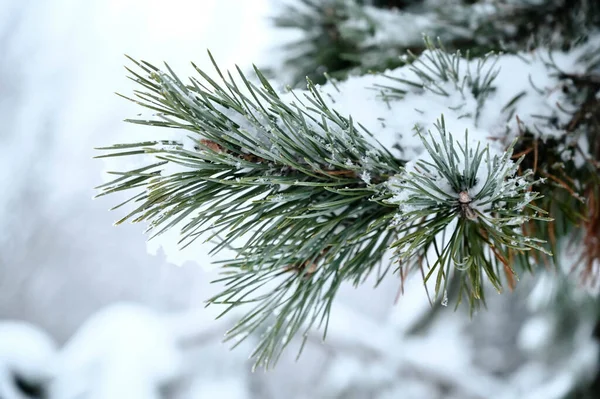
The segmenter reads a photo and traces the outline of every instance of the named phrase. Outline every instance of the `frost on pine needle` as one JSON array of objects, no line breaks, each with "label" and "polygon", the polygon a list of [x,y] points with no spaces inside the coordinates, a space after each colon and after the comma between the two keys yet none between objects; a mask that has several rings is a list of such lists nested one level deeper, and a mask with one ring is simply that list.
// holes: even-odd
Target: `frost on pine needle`
[{"label": "frost on pine needle", "polygon": [[525,235],[520,226],[532,219],[549,220],[542,216],[545,212],[531,203],[540,196],[531,190],[534,183],[531,170],[518,173],[522,157],[513,163],[513,145],[502,153],[478,142],[469,140],[467,132],[463,140],[457,140],[447,131],[443,118],[435,125],[437,130],[426,135],[419,129],[417,133],[427,150],[423,157],[408,163],[402,173],[389,180],[387,185],[393,196],[386,202],[399,206],[394,228],[401,232],[394,245],[398,262],[404,267],[425,267],[425,283],[431,276],[436,275],[435,291],[437,296],[441,288],[446,292],[447,281],[458,269],[461,282],[461,289],[469,298],[482,299],[485,276],[500,292],[503,274],[512,288],[516,275],[513,267],[518,258],[527,259],[526,253],[532,249],[545,251],[538,239]]},{"label": "frost on pine needle", "polygon": [[114,172],[117,177],[102,187],[102,195],[128,189],[141,190],[130,200],[116,207],[133,204],[133,209],[119,221],[147,222],[152,239],[174,229],[179,231],[178,245],[184,249],[199,239],[214,242],[212,254],[227,248],[236,256],[222,261],[224,291],[210,299],[210,303],[224,305],[227,312],[243,304],[255,307],[226,336],[232,340],[261,331],[265,325],[273,327],[259,341],[254,357],[259,365],[269,367],[288,344],[285,332],[296,333],[317,325],[326,325],[331,303],[342,281],[358,283],[373,271],[380,281],[390,268],[383,266],[383,256],[394,236],[385,223],[391,209],[374,200],[381,194],[381,183],[399,170],[401,161],[396,158],[349,115],[332,108],[317,87],[309,82],[306,92],[278,94],[257,69],[257,82],[250,82],[240,70],[237,77],[223,74],[215,64],[219,83],[198,69],[201,79],[192,78],[185,85],[167,65],[164,73],[149,63],[134,61],[142,73],[130,71],[145,91],[136,92],[136,102],[161,113],[157,120],[131,122],[184,130],[189,135],[191,146],[181,144],[170,146],[154,141],[104,148],[113,152],[107,156],[145,155],[151,164],[126,172]]},{"label": "frost on pine needle", "polygon": [[[208,301],[225,307],[225,314],[243,304],[251,309],[225,337],[237,343],[240,337],[260,336],[254,356],[259,366],[271,366],[291,341],[290,336],[318,326],[326,332],[330,310],[339,287],[344,283],[359,284],[372,274],[378,284],[391,271],[390,248],[401,267],[401,277],[413,269],[420,269],[426,282],[434,283],[436,296],[447,292],[447,301],[467,297],[473,308],[481,302],[487,281],[499,290],[505,283],[513,288],[518,270],[529,270],[541,263],[536,254],[549,254],[553,230],[543,225],[556,197],[533,192],[556,193],[548,183],[564,184],[548,170],[571,160],[545,159],[542,143],[555,144],[555,133],[568,118],[552,119],[560,111],[554,101],[572,99],[561,95],[547,96],[561,80],[559,69],[530,54],[489,55],[474,59],[447,51],[427,38],[421,56],[409,55],[405,66],[383,74],[366,75],[320,86],[308,81],[306,90],[277,92],[257,68],[252,80],[238,69],[236,74],[222,72],[213,61],[218,80],[201,71],[184,83],[167,65],[164,72],[148,63],[133,61],[141,72],[129,70],[140,87],[133,101],[155,112],[155,120],[130,120],[134,123],[169,128],[165,138],[104,148],[112,153],[100,157],[144,156],[148,163],[124,172],[112,172],[116,179],[102,186],[102,195],[132,189],[140,191],[122,205],[134,207],[121,221],[147,222],[150,233],[186,249],[198,241],[213,242],[212,255],[225,249],[234,252],[232,259],[219,260],[223,291]],[[562,71],[575,72],[573,53],[554,53],[552,58]],[[533,76],[539,90],[532,87],[527,76]],[[578,192],[567,185],[571,199]],[[172,131],[184,131],[176,140]],[[457,293],[452,282],[460,283]]]}]

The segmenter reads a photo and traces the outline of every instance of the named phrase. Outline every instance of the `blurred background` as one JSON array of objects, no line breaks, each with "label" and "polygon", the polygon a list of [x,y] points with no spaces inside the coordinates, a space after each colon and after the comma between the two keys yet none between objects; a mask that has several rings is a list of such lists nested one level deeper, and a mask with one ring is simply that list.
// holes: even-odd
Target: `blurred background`
[{"label": "blurred background", "polygon": [[567,294],[573,287],[544,273],[523,282],[513,294],[491,297],[488,310],[469,320],[468,315],[448,309],[431,311],[419,281],[407,285],[405,294],[395,303],[400,281],[391,277],[375,290],[369,282],[359,288],[345,287],[339,297],[326,344],[316,332],[298,362],[291,348],[273,371],[252,373],[249,358],[252,340],[231,351],[220,340],[234,319],[214,320],[220,309],[204,308],[204,301],[220,288],[210,283],[217,275],[203,246],[181,259],[174,259],[172,252],[146,241],[141,225],[112,226],[119,214],[107,210],[120,200],[114,197],[93,199],[95,187],[103,182],[105,165],[95,157],[94,147],[129,141],[139,128],[121,121],[142,111],[114,93],[130,93],[135,87],[126,79],[125,54],[157,63],[166,60],[183,76],[190,70],[189,60],[209,70],[208,48],[223,68],[280,65],[280,44],[295,37],[274,28],[270,19],[282,4],[276,0],[175,0],[168,2],[153,0],[0,0],[0,327],[0,398],[91,398],[100,399],[129,398],[458,398],[566,398],[588,388],[596,374],[598,359],[594,327],[586,297]]}]

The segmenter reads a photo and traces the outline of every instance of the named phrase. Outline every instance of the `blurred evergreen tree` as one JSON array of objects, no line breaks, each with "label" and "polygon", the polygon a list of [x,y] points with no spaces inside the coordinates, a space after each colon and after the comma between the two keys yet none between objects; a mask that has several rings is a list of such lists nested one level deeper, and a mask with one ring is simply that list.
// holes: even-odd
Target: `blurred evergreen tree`
[{"label": "blurred evergreen tree", "polygon": [[363,74],[369,72],[378,72],[404,65],[406,50],[418,54],[425,49],[421,36],[440,37],[448,51],[460,50],[464,55],[481,56],[491,51],[513,52],[543,46],[568,49],[584,35],[600,26],[600,2],[593,0],[443,0],[300,0],[286,3],[279,15],[273,18],[274,25],[283,29],[291,29],[304,33],[300,40],[285,45],[283,50],[289,55],[278,69],[283,75],[291,77],[287,83],[293,86],[302,86],[307,76],[315,83],[325,83],[325,74],[337,79],[343,79],[349,74]]}]

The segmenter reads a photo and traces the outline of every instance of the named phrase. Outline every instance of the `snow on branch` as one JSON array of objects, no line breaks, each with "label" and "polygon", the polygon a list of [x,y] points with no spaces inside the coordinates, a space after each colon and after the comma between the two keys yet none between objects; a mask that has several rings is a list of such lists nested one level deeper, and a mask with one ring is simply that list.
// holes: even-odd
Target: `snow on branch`
[{"label": "snow on branch", "polygon": [[[565,73],[580,73],[580,48],[564,54],[559,52],[488,56],[474,59],[450,52],[426,38],[426,50],[407,65],[383,74],[366,75],[320,86],[308,81],[307,90],[278,93],[257,68],[253,79],[238,70],[236,75],[222,72],[213,60],[218,81],[196,67],[199,76],[184,82],[166,65],[164,71],[149,63],[134,61],[137,70],[129,69],[133,80],[142,87],[131,100],[155,112],[154,119],[134,119],[129,122],[186,131],[178,136],[170,132],[147,141],[103,148],[106,158],[138,156],[147,161],[143,166],[124,172],[111,172],[118,177],[100,187],[102,195],[133,189],[137,193],[123,205],[134,208],[120,221],[146,222],[153,237],[175,240],[185,248],[199,239],[214,242],[213,253],[226,249],[235,251],[236,257],[222,261],[224,290],[208,302],[226,306],[225,313],[243,304],[251,309],[227,335],[237,342],[255,333],[261,336],[254,355],[258,365],[271,366],[296,333],[321,325],[326,329],[329,312],[339,286],[344,282],[359,284],[372,272],[380,282],[397,262],[422,268],[426,282],[436,269],[436,296],[454,272],[461,276],[459,299],[466,294],[472,306],[478,304],[488,281],[500,291],[503,274],[513,286],[518,269],[533,269],[531,252],[550,253],[539,237],[527,231],[528,222],[548,221],[532,186],[543,188],[547,181],[537,175],[538,165],[522,159],[528,151],[515,155],[515,140],[526,134],[543,140],[556,134],[572,116],[563,111],[575,100],[558,89]],[[169,236],[168,231],[179,231],[179,237]],[[390,259],[389,249],[398,250]]]}]

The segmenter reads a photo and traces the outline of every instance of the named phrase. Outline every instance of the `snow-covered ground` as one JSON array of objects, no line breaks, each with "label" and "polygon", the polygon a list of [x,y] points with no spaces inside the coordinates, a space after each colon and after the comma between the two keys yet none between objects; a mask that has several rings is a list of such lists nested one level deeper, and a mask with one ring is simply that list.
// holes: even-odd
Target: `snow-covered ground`
[{"label": "snow-covered ground", "polygon": [[208,256],[183,264],[152,244],[148,249],[140,225],[111,226],[118,215],[107,210],[119,200],[115,197],[92,200],[94,186],[102,183],[104,164],[94,159],[94,147],[125,141],[142,128],[120,122],[142,111],[116,96],[114,92],[129,93],[133,86],[125,77],[126,54],[158,63],[165,59],[181,73],[188,71],[190,59],[208,69],[207,47],[225,69],[236,63],[248,67],[274,43],[273,34],[264,18],[269,12],[268,0],[175,0],[168,3],[156,0],[0,0],[0,182],[3,188],[0,194],[0,399],[22,398],[14,385],[14,375],[49,386],[49,399],[187,398],[432,398],[557,398],[596,363],[596,346],[589,338],[591,326],[583,323],[571,333],[575,346],[564,346],[552,334],[561,320],[528,294],[528,284],[512,295],[491,298],[489,311],[469,322],[463,313],[445,309],[431,324],[423,319],[430,307],[417,279],[394,306],[399,284],[392,276],[374,291],[369,283],[357,289],[342,288],[325,345],[315,332],[298,363],[292,347],[273,371],[251,373],[247,358],[252,342],[230,351],[219,340],[233,320],[213,321],[219,309],[203,307],[203,302],[219,288],[208,283],[217,275],[207,267]]}]

